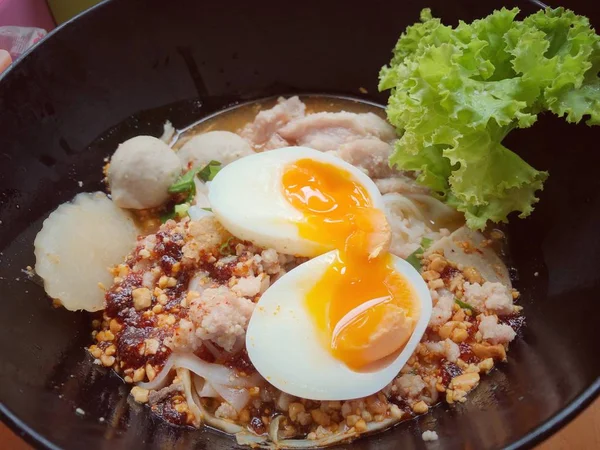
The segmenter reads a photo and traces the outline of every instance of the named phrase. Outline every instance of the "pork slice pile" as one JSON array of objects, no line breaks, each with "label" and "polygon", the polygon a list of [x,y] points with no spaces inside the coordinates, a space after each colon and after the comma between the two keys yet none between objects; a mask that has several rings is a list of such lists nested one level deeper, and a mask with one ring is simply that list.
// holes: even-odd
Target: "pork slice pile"
[{"label": "pork slice pile", "polygon": [[243,128],[239,133],[258,151],[270,150],[290,146],[303,146],[326,152],[331,152],[362,170],[373,179],[397,178],[402,176],[399,172],[390,168],[388,161],[393,149],[393,145],[396,135],[394,128],[375,113],[323,112],[306,115],[306,106],[295,96],[287,99],[280,98],[274,107],[260,112],[252,123]]}]

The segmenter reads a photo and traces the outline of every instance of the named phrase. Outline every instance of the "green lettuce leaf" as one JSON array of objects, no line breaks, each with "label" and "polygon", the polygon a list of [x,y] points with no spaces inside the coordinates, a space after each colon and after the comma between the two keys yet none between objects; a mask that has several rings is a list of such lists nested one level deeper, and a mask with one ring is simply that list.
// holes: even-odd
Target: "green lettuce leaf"
[{"label": "green lettuce leaf", "polygon": [[461,21],[456,28],[445,26],[426,9],[421,12],[421,22],[407,28],[394,48],[392,61],[380,71],[380,90],[391,90],[387,111],[388,120],[397,128],[399,137],[389,163],[399,168],[418,172],[418,181],[464,214],[470,227],[482,230],[488,221],[504,222],[511,212],[520,212],[519,217],[525,217],[531,213],[548,174],[535,169],[501,143],[512,129],[533,126],[540,112],[551,111],[572,123],[587,118],[587,125],[600,124],[600,39],[590,26],[588,19],[562,8],[541,10],[521,21],[516,20],[519,10],[503,8],[487,17],[468,24]]}]

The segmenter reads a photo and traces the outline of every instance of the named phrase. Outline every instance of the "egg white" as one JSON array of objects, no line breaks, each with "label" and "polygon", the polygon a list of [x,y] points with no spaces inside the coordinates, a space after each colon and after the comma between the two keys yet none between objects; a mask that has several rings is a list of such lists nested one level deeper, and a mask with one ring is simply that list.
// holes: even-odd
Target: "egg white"
[{"label": "egg white", "polygon": [[414,331],[402,352],[386,366],[369,373],[354,371],[332,355],[319,340],[319,333],[305,306],[305,297],[333,261],[337,251],[332,251],[313,259],[293,269],[273,284],[259,300],[249,323],[246,336],[246,347],[251,361],[261,375],[277,388],[291,395],[314,400],[344,400],[364,397],[379,391],[394,379],[414,351],[426,329],[432,312],[432,303],[429,289],[418,272],[403,259],[393,256],[394,267],[411,285],[420,304],[420,314]]},{"label": "egg white", "polygon": [[335,156],[304,147],[287,147],[244,157],[224,167],[212,181],[208,197],[213,212],[221,224],[232,234],[240,239],[247,240],[259,246],[273,248],[281,253],[311,257],[316,256],[333,249],[333,246],[321,244],[299,236],[297,224],[303,219],[303,213],[293,207],[284,196],[281,179],[286,165],[305,158],[331,164],[351,174],[358,183],[362,184],[372,201],[374,207],[383,209],[383,200],[374,182],[365,174],[355,167]]}]

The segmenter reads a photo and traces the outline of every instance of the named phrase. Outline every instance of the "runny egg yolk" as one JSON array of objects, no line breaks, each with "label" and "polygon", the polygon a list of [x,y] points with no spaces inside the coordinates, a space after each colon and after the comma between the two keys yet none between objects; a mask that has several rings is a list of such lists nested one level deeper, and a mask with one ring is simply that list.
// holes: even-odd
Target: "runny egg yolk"
[{"label": "runny egg yolk", "polygon": [[390,229],[383,212],[373,206],[369,195],[363,186],[354,179],[350,173],[334,165],[309,159],[302,159],[286,166],[282,178],[283,193],[292,206],[303,213],[304,219],[297,224],[300,236],[338,249],[338,256],[322,277],[307,294],[306,305],[309,313],[333,355],[354,370],[365,369],[389,356],[394,355],[404,347],[411,336],[418,318],[419,308],[412,288],[406,279],[394,269],[392,257],[387,251],[390,238]]}]

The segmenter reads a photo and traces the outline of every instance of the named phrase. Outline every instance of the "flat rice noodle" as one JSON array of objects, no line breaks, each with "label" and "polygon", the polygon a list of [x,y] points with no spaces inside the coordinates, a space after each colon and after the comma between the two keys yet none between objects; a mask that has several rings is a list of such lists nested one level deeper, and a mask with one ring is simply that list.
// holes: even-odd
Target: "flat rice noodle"
[{"label": "flat rice noodle", "polygon": [[219,395],[217,391],[212,387],[212,385],[202,378],[194,374],[194,386],[197,393],[199,397],[204,398],[217,398]]},{"label": "flat rice noodle", "polygon": [[235,354],[241,351],[245,346],[245,337],[238,337],[235,343],[232,348],[232,349],[230,353]]},{"label": "flat rice noodle", "polygon": [[250,400],[250,394],[247,389],[243,388],[233,388],[221,385],[212,385],[213,389],[217,391],[221,398],[231,405],[238,413],[241,412]]},{"label": "flat rice noodle", "polygon": [[279,437],[278,435],[279,431],[280,423],[284,416],[280,415],[271,420],[271,421],[269,425],[268,435],[272,442],[276,444],[279,442]]},{"label": "flat rice noodle", "polygon": [[[376,431],[388,428],[398,422],[398,419],[390,418],[380,422],[371,422],[367,424],[367,431],[359,434],[355,431],[348,430],[330,435],[323,438],[313,440],[303,439],[292,439],[280,440],[276,442],[268,442],[265,436],[258,436],[245,430],[236,434],[236,440],[239,445],[246,445],[268,449],[295,448],[310,448],[321,447],[347,441],[364,435]],[[270,428],[269,437],[272,440]]]},{"label": "flat rice noodle", "polygon": [[414,193],[405,193],[405,197],[411,200],[421,212],[429,227],[433,230],[437,230],[444,228],[454,231],[464,224],[464,215],[441,201],[429,195]]},{"label": "flat rice noodle", "polygon": [[204,415],[196,403],[193,397],[192,384],[191,380],[190,371],[182,368],[178,368],[177,373],[183,384],[186,401],[190,410],[194,416],[194,425],[198,427],[202,424]]},{"label": "flat rice noodle", "polygon": [[235,387],[239,388],[246,387],[253,387],[257,385],[257,377],[253,376],[249,377],[241,377],[233,370],[221,365],[206,362],[192,354],[171,354],[162,369],[153,381],[145,383],[137,384],[144,389],[155,390],[159,389],[166,384],[170,370],[174,367],[187,369],[206,380],[207,380],[213,385],[218,384],[230,387]]},{"label": "flat rice noodle", "polygon": [[243,388],[242,389],[234,388],[216,384],[214,385],[207,381],[196,375],[194,378],[194,385],[200,398],[221,398],[228,403],[239,413],[248,403],[250,399],[250,395],[247,389]]},{"label": "flat rice noodle", "polygon": [[200,376],[214,385],[219,384],[231,387],[252,387],[253,385],[248,378],[237,376],[236,371],[221,365],[206,362],[192,354],[175,355],[175,366],[185,368]]},{"label": "flat rice noodle", "polygon": [[259,436],[248,431],[245,430],[235,434],[238,445],[247,446],[254,448],[268,448],[266,449],[278,448],[273,445],[268,445],[265,436]]},{"label": "flat rice noodle", "polygon": [[[493,249],[481,245],[485,239],[483,234],[463,226],[454,232],[449,236],[443,238],[432,244],[425,254],[427,255],[433,252],[442,252],[447,260],[464,267],[474,267],[486,281],[495,282],[499,282],[511,289],[512,286],[508,270],[506,266]],[[465,242],[469,244],[468,248],[476,249],[466,253],[464,247],[458,244]]]},{"label": "flat rice noodle", "polygon": [[384,203],[389,210],[400,217],[407,218],[414,218],[420,221],[425,221],[422,211],[417,207],[411,199],[404,195],[397,193],[390,193],[383,196]]},{"label": "flat rice noodle", "polygon": [[438,231],[443,228],[453,231],[464,224],[464,216],[454,209],[435,198],[429,195],[416,193],[390,193],[383,196],[384,202],[389,212],[399,217],[410,220],[417,220],[423,222],[427,227],[433,231]]},{"label": "flat rice noodle", "polygon": [[224,350],[219,350],[211,341],[207,340],[202,342],[202,343],[217,360],[218,360],[222,359],[225,352]]},{"label": "flat rice noodle", "polygon": [[423,237],[427,237],[436,240],[439,238],[439,233],[432,232],[421,210],[416,206],[414,202],[405,196],[398,193],[390,193],[383,196],[386,216],[392,232],[392,239],[390,247],[390,252],[402,258],[406,258],[412,253],[419,248]]},{"label": "flat rice noodle", "polygon": [[173,354],[167,360],[159,373],[155,377],[152,381],[139,383],[138,382],[138,386],[144,389],[151,390],[158,390],[166,386],[167,382],[169,379],[169,374],[174,365],[175,359]]},{"label": "flat rice noodle", "polygon": [[218,418],[211,414],[203,407],[199,397],[196,392],[192,391],[192,396],[194,403],[201,412],[203,414],[204,422],[209,425],[213,427],[221,430],[227,433],[234,435],[244,432],[245,428],[231,422]]}]

